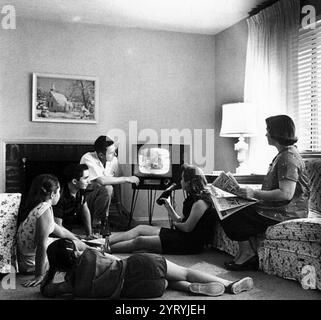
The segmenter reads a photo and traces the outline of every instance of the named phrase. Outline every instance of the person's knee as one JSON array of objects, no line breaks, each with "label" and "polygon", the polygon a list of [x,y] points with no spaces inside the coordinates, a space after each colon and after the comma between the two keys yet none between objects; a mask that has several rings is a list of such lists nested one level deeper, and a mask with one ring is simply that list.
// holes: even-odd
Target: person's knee
[{"label": "person's knee", "polygon": [[110,185],[106,185],[101,187],[100,187],[103,193],[109,197],[110,198],[112,197],[113,193],[113,187]]},{"label": "person's knee", "polygon": [[99,187],[98,191],[96,195],[96,201],[98,198],[100,202],[103,198],[104,203],[105,201],[110,202],[113,194],[113,187],[108,185],[109,186],[103,186]]},{"label": "person's knee", "polygon": [[139,250],[144,249],[146,242],[146,237],[142,236],[137,236],[133,241],[133,245],[135,250]]},{"label": "person's knee", "polygon": [[134,228],[134,229],[138,236],[144,236],[144,227],[146,226],[142,225],[139,225]]}]

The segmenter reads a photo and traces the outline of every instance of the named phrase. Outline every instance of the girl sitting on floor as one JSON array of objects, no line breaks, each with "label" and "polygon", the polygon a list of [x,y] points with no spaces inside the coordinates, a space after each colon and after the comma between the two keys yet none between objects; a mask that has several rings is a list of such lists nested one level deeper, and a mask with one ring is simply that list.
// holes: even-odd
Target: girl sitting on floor
[{"label": "girl sitting on floor", "polygon": [[168,199],[164,199],[164,205],[173,221],[175,229],[163,228],[157,226],[139,225],[129,231],[110,235],[111,252],[127,252],[144,251],[157,253],[176,254],[192,254],[201,252],[205,244],[209,242],[212,238],[216,221],[216,216],[212,201],[210,192],[207,187],[207,182],[204,174],[201,169],[195,166],[183,164],[182,169],[182,176],[181,183],[182,189],[186,191],[187,197],[183,204],[183,218],[173,208]]},{"label": "girl sitting on floor", "polygon": [[24,286],[36,286],[42,281],[46,271],[46,250],[49,243],[56,239],[48,237],[52,233],[58,237],[67,238],[77,241],[80,248],[86,245],[77,239],[75,235],[63,227],[56,224],[54,220],[52,206],[58,203],[60,196],[60,188],[58,179],[55,176],[47,174],[37,175],[33,181],[29,191],[25,206],[22,212],[25,217],[18,228],[17,235],[18,257],[18,265],[21,273],[35,273],[34,278],[23,283]]},{"label": "girl sitting on floor", "polygon": [[[113,299],[124,298],[153,298],[162,296],[167,287],[177,290],[189,292],[199,295],[218,296],[226,292],[235,294],[252,289],[254,281],[248,277],[232,282],[200,271],[182,267],[169,261],[160,255],[147,253],[134,254],[125,259],[121,259],[93,248],[88,248],[82,252],[78,251],[74,242],[68,239],[60,239],[49,245],[47,252],[50,268],[41,286],[41,292],[44,296],[53,297],[57,295],[70,294],[76,297],[99,298],[109,298]],[[65,281],[57,283],[52,283],[56,272],[66,272]]]}]

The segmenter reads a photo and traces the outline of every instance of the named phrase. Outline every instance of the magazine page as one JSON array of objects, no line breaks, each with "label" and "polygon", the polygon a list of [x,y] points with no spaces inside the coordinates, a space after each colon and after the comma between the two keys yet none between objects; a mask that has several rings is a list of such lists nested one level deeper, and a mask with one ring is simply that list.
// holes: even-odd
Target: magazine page
[{"label": "magazine page", "polygon": [[243,198],[233,196],[235,197],[220,197],[216,198],[218,206],[219,211],[223,211],[228,210],[235,208],[243,207],[244,205],[248,205],[249,203],[249,201]]},{"label": "magazine page", "polygon": [[255,203],[256,202],[248,202],[248,203],[240,207],[239,207],[232,209],[220,211],[217,211],[219,216],[220,220],[222,220],[242,209]]},{"label": "magazine page", "polygon": [[239,185],[236,179],[233,175],[232,173],[228,172],[225,174],[231,179],[234,181],[235,185],[238,185],[239,187]]},{"label": "magazine page", "polygon": [[256,198],[255,200],[250,200],[240,197],[234,195],[230,193],[224,191],[219,188],[212,185],[210,187],[211,193],[211,197],[215,208],[221,220],[242,209],[257,202]]},{"label": "magazine page", "polygon": [[217,177],[213,183],[214,186],[219,188],[226,192],[236,195],[245,199],[248,199],[253,201],[257,201],[257,199],[244,197],[239,192],[240,186],[235,178],[230,172],[226,173],[225,172],[221,172],[219,176]]},{"label": "magazine page", "polygon": [[217,177],[213,183],[214,186],[219,188],[225,191],[230,193],[235,194],[238,190],[240,188],[239,185],[234,177],[232,178],[230,177],[231,173],[227,174],[225,172],[221,172],[219,176]]},{"label": "magazine page", "polygon": [[218,197],[230,197],[235,196],[234,194],[227,192],[213,185],[214,184],[210,184],[208,185],[213,196]]}]

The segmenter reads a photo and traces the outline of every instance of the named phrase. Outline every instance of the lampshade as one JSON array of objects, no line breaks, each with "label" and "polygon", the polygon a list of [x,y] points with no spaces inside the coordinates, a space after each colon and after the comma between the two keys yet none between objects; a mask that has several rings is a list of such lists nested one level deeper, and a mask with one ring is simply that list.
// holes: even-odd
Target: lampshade
[{"label": "lampshade", "polygon": [[227,137],[241,137],[239,136],[247,137],[254,136],[256,131],[256,111],[254,105],[250,103],[243,103],[236,103],[224,104],[222,107],[222,123],[221,127],[220,136]]}]

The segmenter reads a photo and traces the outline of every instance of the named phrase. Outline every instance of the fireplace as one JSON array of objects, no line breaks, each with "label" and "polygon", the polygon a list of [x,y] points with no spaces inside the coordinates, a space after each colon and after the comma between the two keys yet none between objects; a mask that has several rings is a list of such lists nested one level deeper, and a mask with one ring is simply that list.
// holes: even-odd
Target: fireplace
[{"label": "fireplace", "polygon": [[[93,144],[79,144],[51,143],[47,144],[41,143],[6,143],[5,166],[5,178],[6,176],[5,192],[10,193],[22,192],[22,198],[21,203],[23,204],[32,181],[36,175],[44,173],[50,173],[56,175],[62,186],[64,182],[63,170],[68,164],[75,163],[79,163],[81,156],[87,152],[93,152],[94,148]],[[110,219],[110,226],[112,231],[122,231],[127,230],[129,213],[123,206],[121,210],[115,203],[121,202],[121,188],[114,186],[115,192],[109,211]]]},{"label": "fireplace", "polygon": [[67,144],[51,143],[47,144],[39,143],[6,143],[5,166],[5,178],[6,176],[5,192],[12,193],[19,192],[25,195],[29,188],[32,180],[36,175],[44,173],[51,173],[57,176],[59,180],[63,183],[63,170],[69,163],[79,163],[81,156],[88,151],[93,151],[93,145],[85,144]]}]

